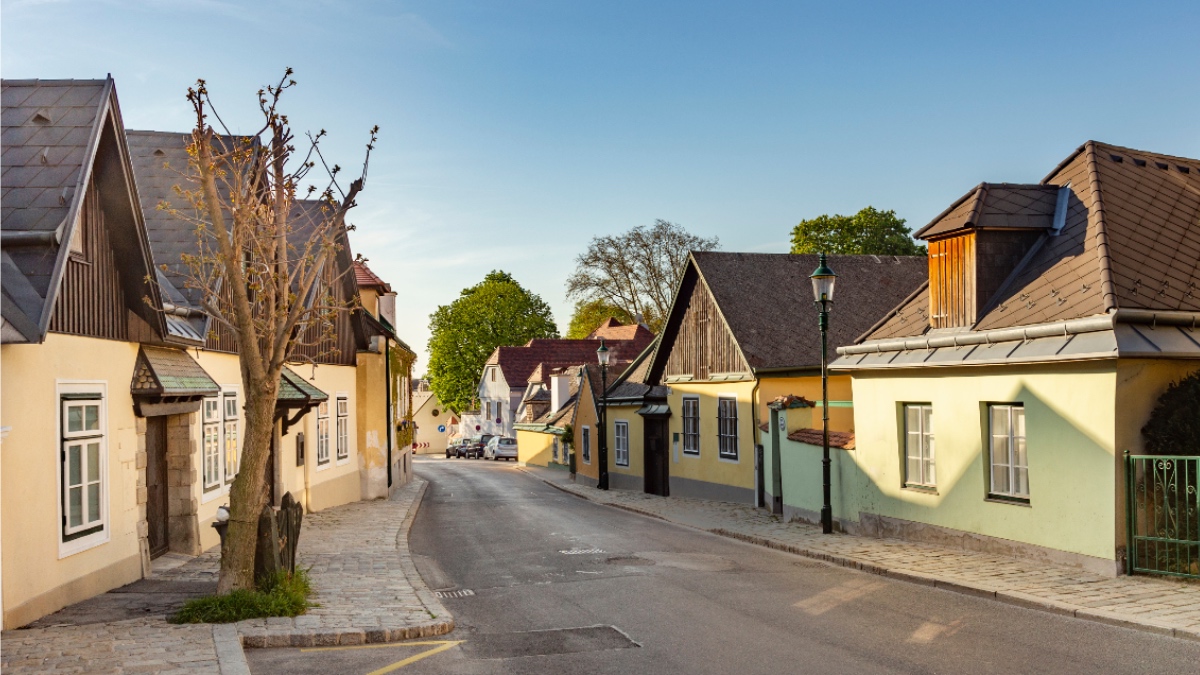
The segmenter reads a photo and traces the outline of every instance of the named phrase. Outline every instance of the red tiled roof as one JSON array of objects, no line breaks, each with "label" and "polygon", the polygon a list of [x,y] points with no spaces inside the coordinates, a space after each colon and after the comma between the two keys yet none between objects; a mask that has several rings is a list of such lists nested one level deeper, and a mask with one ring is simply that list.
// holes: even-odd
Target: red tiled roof
[{"label": "red tiled roof", "polygon": [[[595,362],[600,340],[533,339],[521,347],[498,347],[487,360],[487,365],[498,365],[510,387],[524,386],[540,364],[543,374],[548,374],[552,368],[573,366]],[[653,335],[648,331],[636,334],[635,339],[604,341],[610,351],[610,372],[619,373],[622,363],[627,366],[634,359],[653,341]]]},{"label": "red tiled roof", "polygon": [[359,287],[377,287],[381,288],[386,292],[390,292],[391,290],[388,284],[370,270],[364,262],[355,260],[354,264],[355,276]]},{"label": "red tiled roof", "polygon": [[[788,433],[788,439],[792,441],[820,447],[823,446],[823,431],[818,429],[803,428]],[[849,450],[855,449],[855,436],[853,432],[830,431],[829,436],[830,447],[834,447]]]},{"label": "red tiled roof", "polygon": [[620,340],[640,340],[653,337],[653,333],[647,328],[640,324],[624,325],[613,317],[609,317],[589,335],[587,339],[603,339],[607,341]]}]

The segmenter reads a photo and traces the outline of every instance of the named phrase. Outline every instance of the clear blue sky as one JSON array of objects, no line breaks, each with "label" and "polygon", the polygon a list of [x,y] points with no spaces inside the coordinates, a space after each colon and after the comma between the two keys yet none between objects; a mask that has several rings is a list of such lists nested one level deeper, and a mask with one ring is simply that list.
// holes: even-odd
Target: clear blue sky
[{"label": "clear blue sky", "polygon": [[702,235],[719,237],[725,250],[785,252],[792,224],[823,213],[851,213],[866,205],[895,210],[913,226],[921,226],[979,181],[1037,181],[1086,139],[1200,158],[1200,2],[869,3],[865,2],[453,2],[145,0],[3,0],[0,30],[0,70],[5,78],[115,77],[127,128],[185,131],[190,127],[183,92],[199,76],[207,79],[226,119],[245,132],[255,124],[253,92],[292,65],[300,84],[288,103],[296,127],[331,131],[329,151],[342,166],[357,166],[369,126],[383,127],[370,179],[353,220],[360,228],[352,244],[399,291],[400,334],[424,355],[429,313],[494,268],[504,268],[550,303],[563,330],[570,316],[563,283],[590,238],[666,218]]}]

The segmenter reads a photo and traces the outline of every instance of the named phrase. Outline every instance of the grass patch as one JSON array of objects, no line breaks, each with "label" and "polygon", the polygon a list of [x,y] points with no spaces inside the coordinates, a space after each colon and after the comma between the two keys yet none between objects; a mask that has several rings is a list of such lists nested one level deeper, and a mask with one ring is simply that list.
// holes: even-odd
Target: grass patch
[{"label": "grass patch", "polygon": [[172,623],[230,623],[248,619],[272,617],[292,617],[302,614],[312,605],[307,601],[312,588],[306,570],[299,569],[293,574],[280,572],[259,585],[256,590],[238,590],[226,595],[208,596],[191,600],[168,619]]}]

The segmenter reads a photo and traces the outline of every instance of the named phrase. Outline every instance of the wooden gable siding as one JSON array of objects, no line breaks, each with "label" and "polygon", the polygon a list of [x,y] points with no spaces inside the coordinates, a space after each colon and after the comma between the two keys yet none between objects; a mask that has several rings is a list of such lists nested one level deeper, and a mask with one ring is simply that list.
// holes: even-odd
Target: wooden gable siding
[{"label": "wooden gable siding", "polygon": [[929,242],[930,323],[932,328],[962,327],[973,325],[976,319],[975,256],[975,236],[973,232]]},{"label": "wooden gable siding", "polygon": [[665,365],[664,376],[669,377],[690,375],[694,381],[708,380],[715,373],[750,372],[749,368],[734,340],[732,333],[721,317],[711,293],[703,282],[698,280],[694,285]]},{"label": "wooden gable siding", "polygon": [[50,322],[50,330],[55,332],[118,340],[128,340],[128,306],[122,289],[109,231],[106,225],[98,189],[94,180],[89,182],[80,213],[79,232],[82,254],[70,254]]}]

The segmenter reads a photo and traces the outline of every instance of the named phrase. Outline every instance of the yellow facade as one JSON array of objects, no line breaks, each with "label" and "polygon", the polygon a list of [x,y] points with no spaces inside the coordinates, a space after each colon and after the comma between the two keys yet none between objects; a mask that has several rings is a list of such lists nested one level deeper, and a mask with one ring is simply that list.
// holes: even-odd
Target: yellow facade
[{"label": "yellow facade", "polygon": [[[575,456],[576,475],[598,480],[599,476],[599,429],[597,411],[591,389],[584,380],[580,386],[573,424],[574,438],[572,450]],[[612,466],[611,441],[609,441],[609,465]],[[585,458],[585,433],[587,437],[588,449]]]},{"label": "yellow facade", "polygon": [[[776,398],[791,395],[800,396],[820,405],[822,398],[822,390],[820,374],[805,376],[777,376],[765,375],[760,378],[757,396],[757,420],[760,424],[770,419],[769,403]],[[838,431],[854,431],[854,421],[851,376],[843,374],[831,374],[828,378],[828,396],[830,403],[830,429]],[[821,408],[792,409],[788,417],[789,431],[805,428],[821,429],[822,425]]]},{"label": "yellow facade", "polygon": [[[18,627],[65,606],[142,578],[143,564],[138,528],[145,489],[139,479],[145,460],[139,440],[130,387],[138,344],[50,333],[43,344],[7,344],[0,348],[4,382],[0,390],[0,426],[9,428],[0,453],[2,488],[3,573],[4,629]],[[63,543],[61,479],[60,397],[77,388],[103,393],[103,462],[102,505],[106,512],[106,525],[101,535]]]},{"label": "yellow facade", "polygon": [[[671,440],[669,466],[671,494],[675,496],[687,496],[745,502],[752,502],[755,488],[754,457],[755,431],[753,398],[755,381],[732,382],[676,382],[669,385],[668,405],[672,413],[668,425]],[[718,457],[718,402],[720,398],[735,398],[737,414],[737,459]],[[683,400],[692,397],[698,400],[699,450],[696,454],[684,453],[683,448]]]},{"label": "yellow facade", "polygon": [[[641,403],[629,405],[610,405],[607,412],[607,431],[608,435],[610,484],[612,488],[642,491],[644,487],[644,420],[637,412]],[[626,423],[628,430],[628,462],[625,466],[620,463],[617,451],[617,423]]]},{"label": "yellow facade", "polygon": [[559,436],[548,432],[532,431],[517,428],[516,435],[518,446],[518,462],[523,465],[546,466],[562,462],[554,460],[554,446],[558,441],[558,450],[561,458],[562,446]]}]

